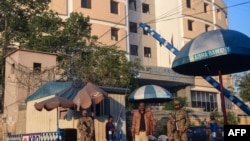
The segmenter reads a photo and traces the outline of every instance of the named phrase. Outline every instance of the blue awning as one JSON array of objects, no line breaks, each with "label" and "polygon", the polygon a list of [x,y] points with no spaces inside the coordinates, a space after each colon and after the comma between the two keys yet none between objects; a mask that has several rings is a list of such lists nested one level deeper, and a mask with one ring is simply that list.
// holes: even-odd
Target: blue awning
[{"label": "blue awning", "polygon": [[68,88],[71,87],[72,83],[73,82],[63,82],[52,81],[48,82],[41,87],[31,95],[30,96],[26,98],[26,102],[34,100],[48,96],[56,94],[63,90]]},{"label": "blue awning", "polygon": [[[50,81],[45,84],[35,92],[33,94],[26,98],[26,102],[34,100],[48,96],[52,95],[56,95],[62,97],[64,97],[70,100],[74,100],[73,99],[79,90],[81,90],[84,86],[84,84],[82,82],[78,81],[72,81],[62,82],[54,81]],[[105,86],[99,86],[100,88],[109,93],[113,93],[124,94],[128,93],[130,90],[126,88],[109,87]]]}]

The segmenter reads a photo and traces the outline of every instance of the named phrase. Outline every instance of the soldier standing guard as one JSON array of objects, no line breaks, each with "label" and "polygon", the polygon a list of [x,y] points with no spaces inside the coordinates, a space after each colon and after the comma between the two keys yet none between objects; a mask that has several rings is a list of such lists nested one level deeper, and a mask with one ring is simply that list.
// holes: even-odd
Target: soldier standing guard
[{"label": "soldier standing guard", "polygon": [[187,113],[184,109],[182,109],[180,101],[174,101],[174,109],[175,107],[174,116],[175,129],[174,132],[174,141],[185,141],[189,140],[187,138],[187,129],[189,126],[190,122],[189,117]]},{"label": "soldier standing guard", "polygon": [[83,116],[79,119],[77,126],[78,129],[80,133],[80,141],[91,141],[93,136],[94,127],[94,123],[92,118],[87,115],[87,111],[85,110],[83,110],[82,113]]},{"label": "soldier standing guard", "polygon": [[168,141],[174,141],[174,132],[176,128],[175,126],[175,122],[173,113],[170,113],[169,115],[169,119],[167,123],[167,133]]}]

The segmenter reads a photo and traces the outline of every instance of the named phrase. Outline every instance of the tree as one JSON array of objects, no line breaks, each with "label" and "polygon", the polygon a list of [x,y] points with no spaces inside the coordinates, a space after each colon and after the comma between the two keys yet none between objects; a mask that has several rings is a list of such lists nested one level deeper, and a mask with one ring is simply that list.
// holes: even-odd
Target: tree
[{"label": "tree", "polygon": [[[127,54],[125,51],[119,50],[119,47],[106,45],[98,42],[98,39],[96,35],[91,36],[91,28],[89,22],[89,17],[84,17],[83,14],[74,12],[70,14],[69,18],[63,20],[56,12],[49,10],[48,4],[50,3],[50,0],[1,0],[0,3],[0,41],[3,53],[0,57],[2,60],[2,80],[4,80],[4,65],[5,63],[4,57],[8,52],[10,50],[13,43],[17,43],[19,48],[53,53],[57,53],[58,69],[64,69],[69,81],[75,78],[81,79],[85,82],[92,82],[98,85],[119,87],[130,88],[134,82],[134,70],[140,71],[142,68],[138,59],[132,62],[128,61],[126,56]],[[31,76],[27,73],[23,72],[17,80],[21,84],[26,88],[35,88],[30,84],[37,84],[32,82],[30,79],[28,84],[24,78],[30,78]],[[45,73],[36,73],[33,78],[44,78],[40,77]],[[33,81],[39,81],[41,85],[46,80],[36,80]],[[51,74],[55,74],[52,69],[47,73]],[[3,107],[4,92],[3,90],[2,101],[2,105]],[[2,84],[4,88],[4,82]]]},{"label": "tree", "polygon": [[247,102],[249,102],[250,100],[250,73],[248,72],[246,72],[240,75],[237,75],[236,80],[236,86],[238,86],[239,94],[242,99]]},{"label": "tree", "polygon": [[65,75],[67,75],[69,79],[73,79],[75,77],[82,79],[85,81],[90,81],[98,85],[114,86],[119,87],[128,87],[134,78],[133,70],[141,70],[140,61],[136,60],[133,62],[129,62],[126,57],[127,53],[125,51],[119,50],[119,47],[106,45],[98,42],[97,36],[90,34],[91,30],[89,22],[89,17],[85,17],[80,13],[73,12],[68,19],[62,20],[58,15],[58,14],[48,9],[49,0],[36,0],[32,1],[28,0],[4,0],[0,2],[0,10],[3,14],[0,18],[0,31],[3,36],[1,38],[4,43],[3,49],[7,50],[12,43],[19,43],[19,48],[47,52],[56,53],[58,56],[58,67],[65,70]]},{"label": "tree", "polygon": [[[4,93],[4,89],[5,85],[3,80],[5,80],[4,75],[5,77],[5,57],[9,51],[13,50],[13,44],[20,44],[17,46],[22,46],[29,41],[30,37],[35,36],[39,36],[43,34],[43,30],[39,30],[38,25],[34,26],[32,21],[38,17],[41,16],[51,15],[56,15],[53,11],[49,10],[48,3],[49,5],[50,0],[1,0],[0,3],[0,46],[2,50],[0,58],[2,58],[1,61],[1,80],[3,88],[2,97],[2,101],[1,106],[3,106]],[[45,23],[41,22],[40,21],[39,25]]]},{"label": "tree", "polygon": [[[227,114],[227,119],[228,119],[227,123],[230,125],[237,125],[239,123],[239,119],[237,115],[234,113],[230,111],[228,111]],[[220,125],[224,125],[224,121],[223,114],[222,116],[219,112],[216,111],[212,113],[214,114],[216,119]]]},{"label": "tree", "polygon": [[[9,47],[14,43],[20,43],[20,47],[22,44],[26,43],[27,39],[28,38],[35,35],[38,36],[42,34],[42,30],[36,30],[39,29],[32,21],[38,17],[40,16],[51,15],[55,15],[53,11],[48,10],[48,5],[50,1],[51,0],[1,0],[0,3],[0,14],[1,12],[0,21],[0,32],[2,36],[1,37],[1,42],[3,42],[3,54],[5,55],[7,52],[7,47]],[[44,24],[44,22],[42,22],[38,24]]]}]

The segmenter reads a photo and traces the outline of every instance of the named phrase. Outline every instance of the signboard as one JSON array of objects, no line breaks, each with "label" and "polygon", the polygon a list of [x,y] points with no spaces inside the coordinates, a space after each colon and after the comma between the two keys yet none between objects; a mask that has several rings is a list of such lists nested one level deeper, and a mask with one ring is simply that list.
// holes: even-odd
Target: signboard
[{"label": "signboard", "polygon": [[30,135],[25,135],[22,137],[22,141],[39,141],[40,139],[40,134],[32,134]]}]

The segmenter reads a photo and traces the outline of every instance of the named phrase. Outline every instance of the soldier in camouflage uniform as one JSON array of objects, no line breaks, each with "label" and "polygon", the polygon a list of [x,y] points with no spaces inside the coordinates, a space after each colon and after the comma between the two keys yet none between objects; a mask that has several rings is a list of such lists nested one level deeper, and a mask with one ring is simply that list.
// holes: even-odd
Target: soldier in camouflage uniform
[{"label": "soldier in camouflage uniform", "polygon": [[190,122],[189,117],[187,113],[184,109],[182,109],[180,101],[174,101],[174,105],[175,109],[174,114],[175,127],[174,134],[174,141],[185,141],[189,140],[187,138],[187,129],[189,126]]},{"label": "soldier in camouflage uniform", "polygon": [[85,109],[83,112],[82,110],[82,115],[83,115],[79,120],[77,126],[78,129],[80,133],[80,141],[91,141],[93,136],[94,127],[94,123],[92,118],[87,115],[87,111]]},{"label": "soldier in camouflage uniform", "polygon": [[173,113],[170,113],[169,115],[169,119],[167,123],[167,133],[168,141],[173,141],[174,139],[174,132],[176,128],[175,129],[175,124],[174,117]]}]

